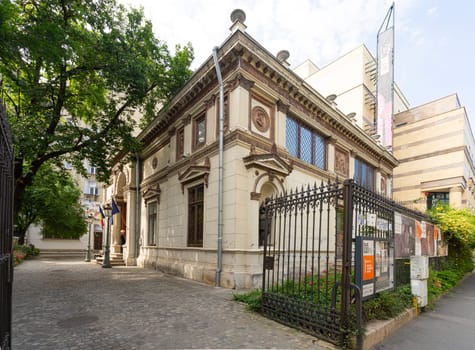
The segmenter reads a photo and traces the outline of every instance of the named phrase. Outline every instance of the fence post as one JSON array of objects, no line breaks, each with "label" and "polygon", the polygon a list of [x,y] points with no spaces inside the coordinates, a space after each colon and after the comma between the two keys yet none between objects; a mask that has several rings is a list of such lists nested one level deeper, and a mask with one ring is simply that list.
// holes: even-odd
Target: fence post
[{"label": "fence post", "polygon": [[343,260],[341,282],[341,318],[342,324],[345,329],[348,329],[349,323],[349,314],[351,299],[351,276],[352,254],[352,242],[353,220],[353,179],[344,180],[343,198],[344,212],[344,225],[343,248]]}]

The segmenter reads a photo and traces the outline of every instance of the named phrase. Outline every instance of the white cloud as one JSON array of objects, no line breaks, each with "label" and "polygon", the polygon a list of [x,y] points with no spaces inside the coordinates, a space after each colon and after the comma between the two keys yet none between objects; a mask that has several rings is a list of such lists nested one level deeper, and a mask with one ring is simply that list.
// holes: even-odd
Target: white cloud
[{"label": "white cloud", "polygon": [[[222,43],[229,34],[230,21],[229,16],[233,9],[240,8],[246,12],[247,32],[273,54],[283,49],[290,51],[289,62],[293,65],[299,64],[308,58],[320,66],[349,51],[365,41],[370,48],[375,46],[377,32],[391,4],[391,0],[319,0],[296,0],[292,1],[270,0],[253,1],[249,0],[230,1],[208,0],[178,0],[170,1],[136,0],[131,2],[133,6],[143,5],[145,11],[145,15],[152,20],[157,36],[168,43],[171,48],[177,44],[185,44],[191,42],[195,50],[194,68],[198,67],[211,54],[213,47]],[[399,1],[401,8],[408,7],[409,0]],[[127,0],[120,1],[127,4]]]}]

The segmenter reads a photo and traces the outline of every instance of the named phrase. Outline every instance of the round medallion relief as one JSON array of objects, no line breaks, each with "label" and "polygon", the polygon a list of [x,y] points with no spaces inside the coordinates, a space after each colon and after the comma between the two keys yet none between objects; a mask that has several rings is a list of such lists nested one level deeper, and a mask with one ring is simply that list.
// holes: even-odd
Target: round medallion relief
[{"label": "round medallion relief", "polygon": [[156,157],[155,156],[152,160],[152,168],[155,169],[156,169],[157,165],[158,165],[158,161]]},{"label": "round medallion relief", "polygon": [[269,130],[270,124],[270,118],[267,112],[263,108],[259,106],[255,106],[252,110],[252,112],[251,116],[254,126],[261,132],[265,132]]}]

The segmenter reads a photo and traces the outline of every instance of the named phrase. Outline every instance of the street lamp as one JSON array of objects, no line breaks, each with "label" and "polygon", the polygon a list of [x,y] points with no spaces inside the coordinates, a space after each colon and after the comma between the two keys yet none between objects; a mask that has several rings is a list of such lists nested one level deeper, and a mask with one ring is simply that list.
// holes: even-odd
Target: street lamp
[{"label": "street lamp", "polygon": [[91,233],[93,222],[94,215],[91,213],[89,213],[87,217],[88,227],[88,243],[86,255],[85,262],[90,262],[91,260]]},{"label": "street lamp", "polygon": [[102,266],[104,268],[110,268],[112,267],[110,261],[110,218],[112,214],[112,208],[110,204],[105,204],[103,208],[105,217],[107,218],[106,244],[105,249],[104,260]]}]

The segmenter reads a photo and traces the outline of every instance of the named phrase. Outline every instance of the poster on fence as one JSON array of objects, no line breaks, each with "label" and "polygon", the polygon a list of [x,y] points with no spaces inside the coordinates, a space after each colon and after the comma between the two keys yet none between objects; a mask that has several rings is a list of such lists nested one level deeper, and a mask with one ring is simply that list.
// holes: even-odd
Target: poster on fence
[{"label": "poster on fence", "polygon": [[395,218],[395,258],[407,258],[415,254],[415,220],[413,219],[398,213],[396,213]]},{"label": "poster on fence", "polygon": [[434,239],[434,227],[432,224],[428,223],[426,223],[427,239],[427,246],[428,256],[432,257],[436,255],[435,252],[436,252],[435,247],[436,242]]},{"label": "poster on fence", "polygon": [[368,298],[381,291],[392,288],[393,284],[393,251],[390,247],[390,242],[387,240],[380,240],[373,238],[359,236],[356,240],[356,264],[355,279],[362,292],[363,298]]}]

